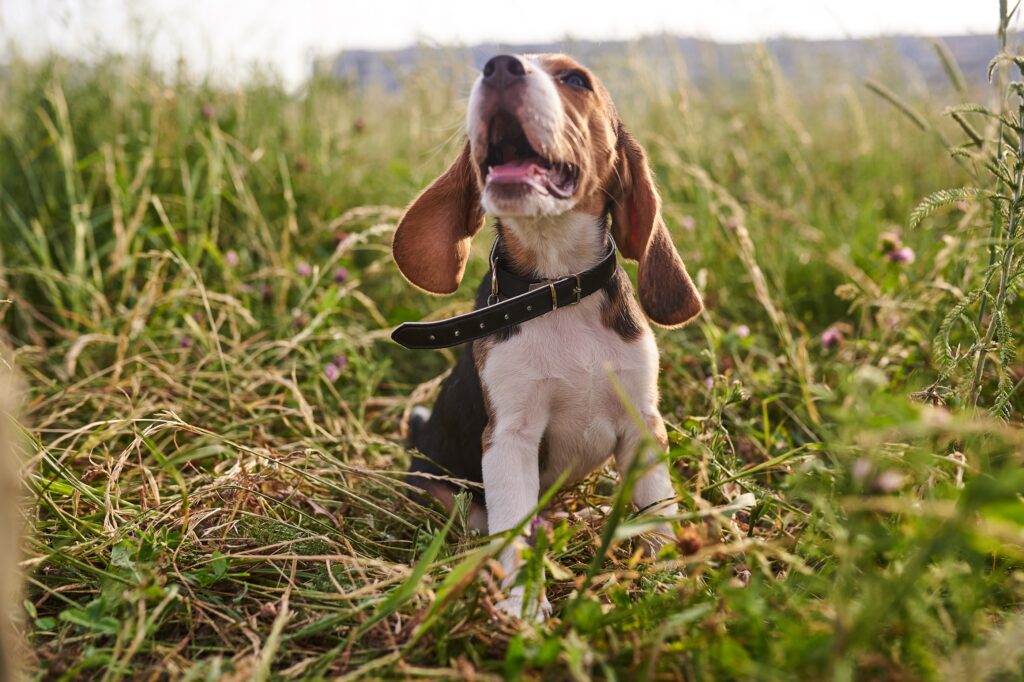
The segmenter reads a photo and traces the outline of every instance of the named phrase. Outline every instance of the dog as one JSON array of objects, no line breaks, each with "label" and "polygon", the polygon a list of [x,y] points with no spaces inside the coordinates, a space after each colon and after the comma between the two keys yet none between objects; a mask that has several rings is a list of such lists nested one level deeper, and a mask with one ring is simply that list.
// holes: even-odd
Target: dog
[{"label": "dog", "polygon": [[21,489],[18,477],[20,465],[15,453],[14,415],[18,394],[18,386],[7,360],[2,342],[0,342],[0,680],[19,679],[20,661],[18,641],[14,626],[17,608],[20,604],[21,581],[18,566],[18,558],[20,554],[21,516],[18,502],[21,498]]},{"label": "dog", "polygon": [[[680,327],[700,314],[704,305],[667,231],[646,152],[622,124],[608,91],[591,71],[564,54],[500,55],[488,60],[471,90],[466,121],[467,140],[451,166],[413,200],[399,221],[392,243],[393,258],[404,277],[417,288],[439,295],[455,293],[464,274],[471,239],[483,228],[486,213],[494,217],[496,234],[490,270],[478,290],[474,312],[445,323],[402,325],[393,336],[409,347],[437,347],[467,340],[457,364],[442,386],[432,411],[417,406],[408,425],[410,445],[421,453],[410,465],[410,480],[451,510],[458,488],[441,479],[447,477],[482,483],[483,493],[470,505],[469,523],[494,535],[517,527],[538,504],[539,495],[564,475],[570,484],[590,474],[613,456],[620,473],[642,458],[631,501],[636,507],[668,516],[678,512],[668,468],[661,453],[640,448],[649,433],[663,451],[669,443],[658,405],[658,350],[648,320],[663,327]],[[552,608],[542,594],[535,604],[524,604],[524,588],[513,583],[520,560],[516,542],[501,552],[508,598],[498,606],[515,616],[544,619]],[[638,306],[628,274],[615,259],[615,248],[625,258],[638,261]],[[672,530],[666,521],[652,545],[654,551]],[[624,400],[639,414],[639,425]]]}]

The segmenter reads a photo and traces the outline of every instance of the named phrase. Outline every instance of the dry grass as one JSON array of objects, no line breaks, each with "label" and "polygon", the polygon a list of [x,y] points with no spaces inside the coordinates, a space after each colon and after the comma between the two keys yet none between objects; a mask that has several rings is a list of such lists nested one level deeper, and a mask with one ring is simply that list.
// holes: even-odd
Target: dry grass
[{"label": "dry grass", "polygon": [[[899,239],[917,253],[913,264],[887,259],[879,235],[903,225],[919,197],[965,179],[941,146],[856,83],[838,80],[804,92],[755,52],[748,84],[676,89],[650,82],[641,63],[625,66],[636,77],[612,85],[627,121],[651,153],[675,239],[709,302],[707,314],[685,331],[661,332],[663,410],[669,422],[673,476],[684,508],[679,543],[652,562],[641,561],[632,540],[640,529],[608,471],[554,497],[552,527],[542,529],[522,575],[536,583],[544,566],[556,618],[539,628],[496,620],[495,547],[436,510],[415,507],[400,479],[408,460],[399,427],[412,405],[432,398],[454,354],[401,351],[385,340],[394,323],[467,309],[471,288],[448,300],[413,292],[392,265],[387,247],[399,209],[445,162],[457,143],[463,84],[440,89],[429,71],[412,75],[399,93],[375,93],[320,79],[295,96],[266,81],[229,92],[113,60],[89,68],[57,62],[13,65],[0,82],[0,263],[2,330],[26,379],[35,464],[26,605],[32,669],[45,679],[499,678],[560,679],[933,679],[1001,649],[991,679],[1014,679],[1021,651],[1010,646],[1024,600],[1021,395],[1012,397],[1008,422],[924,405],[908,397],[936,380],[932,345],[942,314],[984,269],[986,207],[959,205]],[[954,134],[938,114],[954,95],[944,92],[909,97],[930,125]],[[488,243],[479,238],[467,282],[481,275]]]},{"label": "dry grass", "polygon": [[19,646],[15,623],[17,619],[16,606],[21,600],[21,578],[18,563],[20,553],[23,510],[18,503],[22,498],[22,489],[19,478],[21,463],[15,452],[17,415],[15,411],[20,395],[20,388],[15,379],[9,353],[5,346],[0,345],[0,599],[4,605],[0,617],[0,679],[10,679],[19,672],[22,652]]}]

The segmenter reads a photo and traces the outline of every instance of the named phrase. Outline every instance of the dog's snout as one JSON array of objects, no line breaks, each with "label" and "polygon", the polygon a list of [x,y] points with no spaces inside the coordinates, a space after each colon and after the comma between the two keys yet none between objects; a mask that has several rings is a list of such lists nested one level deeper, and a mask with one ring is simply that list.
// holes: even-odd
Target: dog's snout
[{"label": "dog's snout", "polygon": [[511,55],[500,55],[488,60],[483,69],[483,82],[498,88],[503,87],[521,78],[526,75],[526,65],[518,57]]}]

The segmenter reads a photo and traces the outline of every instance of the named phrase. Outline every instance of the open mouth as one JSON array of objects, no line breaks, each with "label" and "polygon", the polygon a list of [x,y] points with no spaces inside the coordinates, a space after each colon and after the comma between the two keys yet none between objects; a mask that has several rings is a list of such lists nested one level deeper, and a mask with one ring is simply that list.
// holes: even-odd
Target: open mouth
[{"label": "open mouth", "polygon": [[481,166],[482,175],[488,187],[501,187],[512,189],[526,188],[563,199],[571,197],[577,189],[579,168],[571,163],[552,161],[539,154],[531,145],[521,125],[515,117],[505,112],[498,112],[489,124],[487,158]]}]

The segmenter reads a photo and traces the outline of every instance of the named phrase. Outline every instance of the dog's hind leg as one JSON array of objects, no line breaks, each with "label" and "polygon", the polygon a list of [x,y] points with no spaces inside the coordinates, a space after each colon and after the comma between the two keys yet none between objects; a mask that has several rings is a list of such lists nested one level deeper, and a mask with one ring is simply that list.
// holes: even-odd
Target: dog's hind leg
[{"label": "dog's hind leg", "polygon": [[[413,411],[407,428],[409,445],[421,454],[415,454],[411,460],[408,477],[408,482],[421,490],[423,494],[411,493],[410,498],[422,505],[429,505],[431,498],[441,504],[449,515],[454,513],[456,504],[455,496],[460,490],[450,483],[439,478],[453,475],[441,467],[429,454],[437,448],[430,437],[430,421],[432,414],[431,410],[422,406],[416,406]],[[478,496],[465,489],[460,489],[472,496],[468,512],[467,522],[469,529],[478,531],[483,534],[487,534],[487,517],[485,508]]]},{"label": "dog's hind leg", "polygon": [[[421,406],[414,407],[407,429],[409,444],[416,451],[411,460],[407,481],[439,501],[449,514],[454,510],[454,495],[462,489],[473,495],[473,503],[469,515],[470,526],[485,532],[487,527],[481,488],[482,433],[488,421],[474,359],[472,346],[466,346],[451,373],[445,380],[432,409]],[[474,485],[462,485],[444,478],[462,480]]]}]

